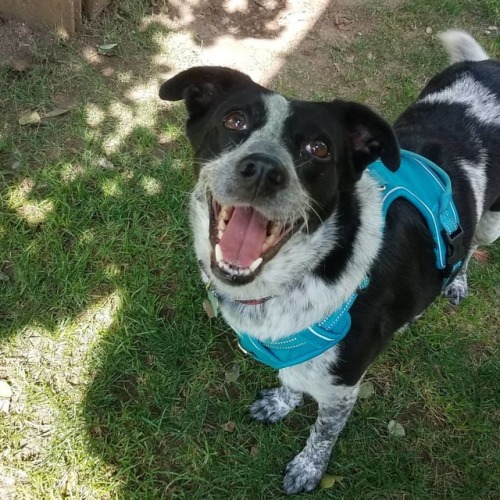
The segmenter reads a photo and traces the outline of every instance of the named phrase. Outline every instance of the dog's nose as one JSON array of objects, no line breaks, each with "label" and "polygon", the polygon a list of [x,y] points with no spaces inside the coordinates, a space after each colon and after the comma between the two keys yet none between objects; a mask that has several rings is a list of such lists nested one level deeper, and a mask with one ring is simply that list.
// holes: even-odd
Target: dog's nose
[{"label": "dog's nose", "polygon": [[248,156],[241,161],[237,167],[240,175],[248,181],[258,184],[264,183],[263,184],[276,189],[284,187],[287,181],[287,173],[283,164],[276,158],[268,155],[256,153]]}]

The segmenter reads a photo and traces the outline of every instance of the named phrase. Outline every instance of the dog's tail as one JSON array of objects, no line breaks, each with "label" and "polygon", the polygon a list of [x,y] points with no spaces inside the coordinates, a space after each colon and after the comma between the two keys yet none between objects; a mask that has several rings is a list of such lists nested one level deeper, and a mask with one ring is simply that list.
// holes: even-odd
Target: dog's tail
[{"label": "dog's tail", "polygon": [[438,34],[438,36],[448,53],[452,64],[457,62],[466,61],[480,61],[489,59],[488,55],[477,41],[470,35],[464,31],[454,30],[451,30]]}]

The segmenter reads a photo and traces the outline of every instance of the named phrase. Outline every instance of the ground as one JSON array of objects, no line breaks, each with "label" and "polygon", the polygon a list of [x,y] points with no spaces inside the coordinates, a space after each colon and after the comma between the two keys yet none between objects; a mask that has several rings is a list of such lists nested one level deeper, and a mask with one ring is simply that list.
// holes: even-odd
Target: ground
[{"label": "ground", "polygon": [[[9,20],[0,20],[0,339],[0,498],[271,498],[282,496],[281,475],[286,463],[302,448],[316,408],[311,402],[278,425],[265,427],[248,419],[248,406],[261,388],[276,384],[274,372],[244,357],[235,346],[232,333],[220,319],[209,319],[203,309],[204,291],[196,270],[187,218],[188,195],[193,183],[191,150],[183,136],[184,107],[158,101],[158,85],[175,72],[197,64],[228,65],[249,73],[255,80],[296,98],[313,99],[349,98],[371,104],[391,121],[409,104],[432,75],[448,63],[434,34],[450,27],[468,29],[493,56],[500,56],[500,9],[497,0],[337,0],[183,0],[121,0],[72,38]],[[421,320],[401,334],[368,372],[366,390],[337,446],[318,498],[497,498],[500,484],[494,472],[500,465],[495,439],[499,423],[496,357],[500,330],[500,249],[497,243],[471,264],[470,297],[457,309],[440,299]]]}]

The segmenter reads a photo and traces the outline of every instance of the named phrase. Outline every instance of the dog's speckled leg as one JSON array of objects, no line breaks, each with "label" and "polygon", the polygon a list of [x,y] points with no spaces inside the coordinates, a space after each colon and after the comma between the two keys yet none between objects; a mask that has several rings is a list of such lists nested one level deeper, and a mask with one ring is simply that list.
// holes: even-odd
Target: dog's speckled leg
[{"label": "dog's speckled leg", "polygon": [[310,491],[317,487],[328,464],[331,451],[351,412],[357,398],[359,386],[338,386],[335,391],[336,395],[342,395],[329,405],[320,404],[318,410],[318,417],[303,450],[287,465],[284,480],[284,489],[286,493],[291,494]]},{"label": "dog's speckled leg", "polygon": [[468,295],[467,271],[465,270],[461,271],[451,283],[443,289],[442,294],[445,297],[454,305],[458,306]]},{"label": "dog's speckled leg", "polygon": [[289,414],[293,409],[302,403],[303,398],[302,393],[294,391],[284,386],[263,390],[260,394],[260,398],[253,403],[250,407],[250,414],[256,419],[266,423],[275,423],[279,421]]},{"label": "dog's speckled leg", "polygon": [[466,298],[468,294],[467,275],[467,267],[474,250],[479,246],[485,246],[491,244],[500,237],[500,211],[486,211],[482,216],[477,226],[474,236],[472,248],[461,271],[453,281],[444,289],[442,293],[452,304],[457,305]]}]

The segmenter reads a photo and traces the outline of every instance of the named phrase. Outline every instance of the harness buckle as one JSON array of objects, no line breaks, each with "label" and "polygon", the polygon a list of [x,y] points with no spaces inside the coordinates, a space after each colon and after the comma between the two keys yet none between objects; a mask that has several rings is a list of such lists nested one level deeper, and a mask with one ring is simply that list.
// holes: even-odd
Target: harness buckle
[{"label": "harness buckle", "polygon": [[468,252],[464,243],[464,233],[459,223],[457,228],[453,233],[449,234],[445,231],[443,231],[443,238],[447,245],[446,266],[444,272],[445,285],[451,283],[461,269],[465,257]]},{"label": "harness buckle", "polygon": [[240,342],[238,342],[238,347],[245,355],[249,355],[249,353],[246,349],[245,350],[242,346]]}]

